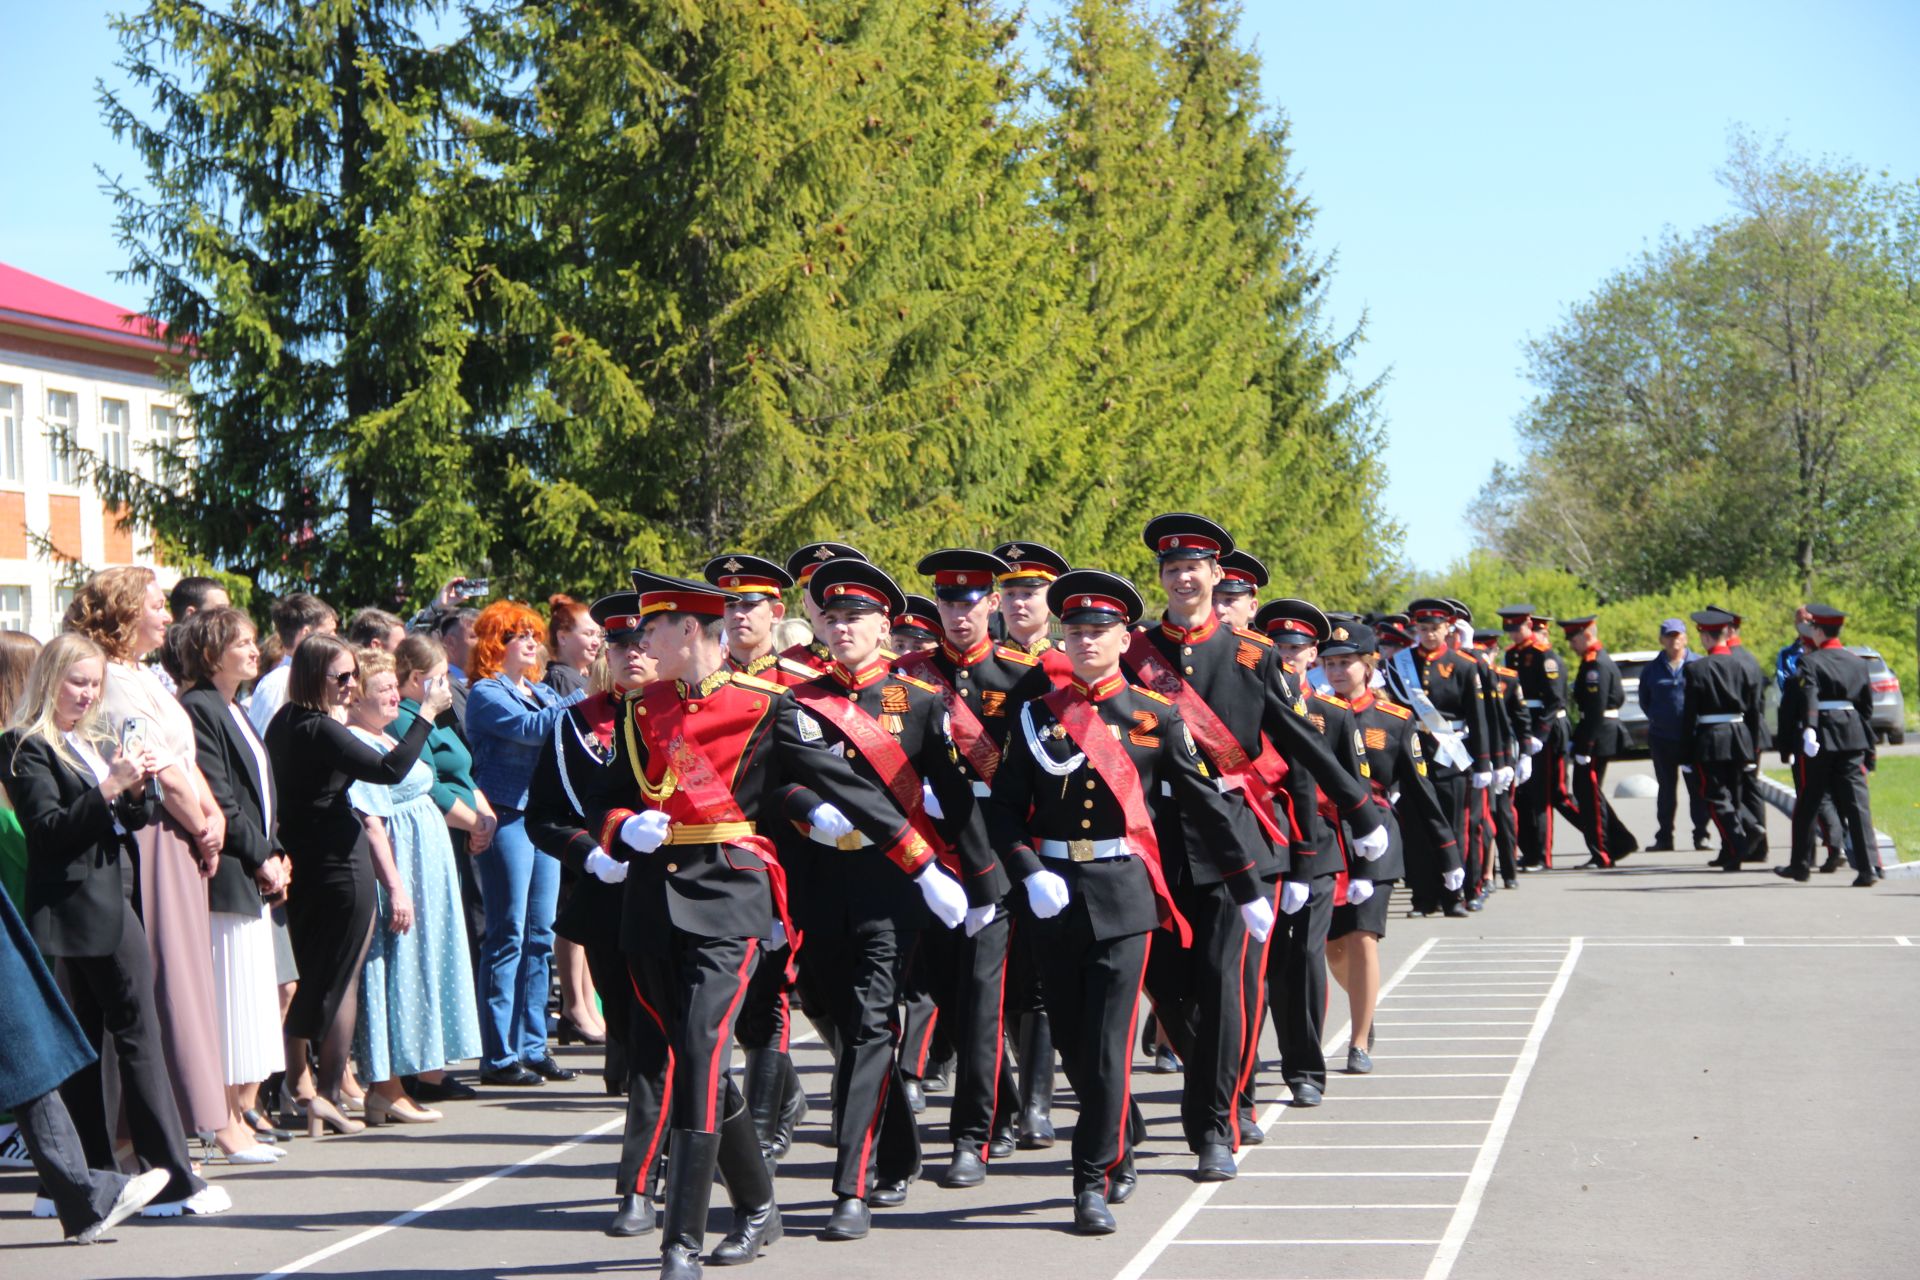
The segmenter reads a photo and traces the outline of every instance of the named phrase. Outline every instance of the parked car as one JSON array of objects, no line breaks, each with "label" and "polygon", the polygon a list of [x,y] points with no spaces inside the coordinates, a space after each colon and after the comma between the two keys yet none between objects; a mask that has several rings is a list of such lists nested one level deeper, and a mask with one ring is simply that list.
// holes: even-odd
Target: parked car
[{"label": "parked car", "polygon": [[1638,699],[1639,675],[1648,663],[1662,657],[1658,649],[1617,652],[1612,655],[1621,676],[1626,699],[1620,710],[1619,723],[1627,738],[1627,749],[1636,752],[1648,751],[1649,726]]},{"label": "parked car", "polygon": [[[1896,745],[1904,743],[1906,712],[1903,692],[1896,674],[1877,651],[1870,646],[1852,645],[1847,649],[1867,659],[1871,675],[1871,687],[1873,692],[1872,727],[1880,740]],[[1763,716],[1770,747],[1772,738],[1777,732],[1779,690],[1772,682],[1770,673],[1765,693]]]}]

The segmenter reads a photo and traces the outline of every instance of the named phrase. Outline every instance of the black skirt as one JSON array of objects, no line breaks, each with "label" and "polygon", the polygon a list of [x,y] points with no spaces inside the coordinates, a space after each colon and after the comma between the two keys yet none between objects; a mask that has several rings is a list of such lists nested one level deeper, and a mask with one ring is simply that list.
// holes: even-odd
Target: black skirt
[{"label": "black skirt", "polygon": [[1389,906],[1394,881],[1375,881],[1373,894],[1364,903],[1336,905],[1333,911],[1328,933],[1329,940],[1341,938],[1355,932],[1366,932],[1384,938]]},{"label": "black skirt", "polygon": [[300,982],[287,1014],[286,1029],[289,1036],[318,1040],[331,1024],[345,995],[358,980],[376,904],[375,879],[368,845],[363,831],[351,847],[342,853],[293,855],[293,878],[286,905],[287,924]]}]

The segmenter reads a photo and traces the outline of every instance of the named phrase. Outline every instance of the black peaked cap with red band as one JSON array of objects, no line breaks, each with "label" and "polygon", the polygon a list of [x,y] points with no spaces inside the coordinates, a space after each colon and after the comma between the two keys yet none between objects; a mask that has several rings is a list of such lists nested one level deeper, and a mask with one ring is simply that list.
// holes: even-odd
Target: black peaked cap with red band
[{"label": "black peaked cap with red band", "polygon": [[929,597],[915,593],[909,593],[904,596],[905,605],[902,611],[892,616],[893,629],[914,628],[922,630],[939,639],[944,632],[935,601]]},{"label": "black peaked cap with red band", "polygon": [[1224,574],[1222,581],[1214,586],[1214,593],[1241,594],[1253,593],[1265,588],[1270,580],[1268,571],[1262,562],[1244,549],[1235,549],[1221,556],[1219,562]]},{"label": "black peaked cap with red band", "polygon": [[808,595],[818,609],[850,608],[883,611],[893,618],[899,618],[906,610],[906,597],[900,588],[883,569],[866,561],[840,560],[822,566],[811,575],[805,587]]},{"label": "black peaked cap with red band", "polygon": [[639,597],[635,591],[621,591],[604,596],[594,601],[589,607],[589,614],[603,629],[607,643],[626,643],[639,635],[642,620],[639,611]]},{"label": "black peaked cap with red band", "polygon": [[948,602],[971,603],[994,591],[998,582],[1011,568],[1008,561],[993,553],[971,549],[948,548],[929,553],[917,563],[916,572],[933,577],[935,598]]},{"label": "black peaked cap with red band", "polygon": [[1469,606],[1455,598],[1444,598],[1444,602],[1452,608],[1456,619],[1471,624],[1474,620],[1473,612]]},{"label": "black peaked cap with red band", "polygon": [[1160,560],[1222,557],[1234,551],[1236,545],[1231,535],[1219,524],[1200,515],[1189,513],[1168,513],[1150,519],[1143,530],[1143,540]]},{"label": "black peaked cap with red band", "polygon": [[726,605],[738,599],[738,595],[705,582],[673,577],[635,568],[630,574],[638,597],[636,614],[643,619],[658,613],[686,613],[710,617],[722,617]]},{"label": "black peaked cap with red band", "polygon": [[736,593],[745,599],[777,599],[783,590],[795,585],[793,575],[785,568],[770,559],[743,553],[726,553],[709,560],[703,568],[703,576],[711,584]]},{"label": "black peaked cap with red band", "polygon": [[804,587],[810,575],[822,565],[836,559],[847,559],[866,562],[867,558],[859,549],[843,543],[827,541],[806,544],[791,554],[786,561],[786,571],[795,584]]},{"label": "black peaked cap with red band", "polygon": [[1844,611],[1828,604],[1810,603],[1805,606],[1811,623],[1824,629],[1836,629],[1844,625],[1848,616]]},{"label": "black peaked cap with red band", "polygon": [[1584,615],[1582,616],[1562,619],[1558,620],[1558,625],[1566,632],[1570,634],[1584,629],[1595,622],[1597,615]]},{"label": "black peaked cap with red band", "polygon": [[1007,585],[1028,583],[1043,585],[1051,582],[1069,570],[1070,566],[1066,559],[1054,550],[1038,543],[1013,541],[1000,544],[992,549],[992,553],[1008,563],[1010,569],[1001,575],[1001,581]]},{"label": "black peaked cap with red band", "polygon": [[1255,626],[1280,643],[1325,643],[1331,633],[1332,625],[1326,614],[1310,602],[1295,598],[1282,598],[1266,603],[1255,615]]},{"label": "black peaked cap with red band", "polygon": [[1143,599],[1132,583],[1124,577],[1105,571],[1084,568],[1071,570],[1058,578],[1048,588],[1047,599],[1050,610],[1066,625],[1116,623],[1128,626],[1138,621],[1145,609]]},{"label": "black peaked cap with red band", "polygon": [[1431,618],[1436,618],[1450,622],[1457,618],[1452,602],[1442,598],[1427,597],[1413,600],[1406,611],[1410,620],[1416,623]]},{"label": "black peaked cap with red band", "polygon": [[1377,651],[1378,641],[1375,631],[1362,620],[1348,616],[1329,619],[1333,624],[1329,637],[1320,645],[1320,655],[1323,659],[1342,656],[1371,654]]}]

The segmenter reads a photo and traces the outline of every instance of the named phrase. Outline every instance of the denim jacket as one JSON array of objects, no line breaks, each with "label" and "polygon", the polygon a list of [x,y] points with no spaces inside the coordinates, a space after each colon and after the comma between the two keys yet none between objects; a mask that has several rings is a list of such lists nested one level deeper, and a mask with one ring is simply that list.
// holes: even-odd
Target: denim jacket
[{"label": "denim jacket", "polygon": [[585,690],[563,697],[544,684],[530,683],[525,693],[510,684],[500,675],[473,682],[469,694],[466,731],[473,758],[473,780],[496,809],[523,810],[526,806],[530,781],[543,748],[566,709],[584,697]]}]

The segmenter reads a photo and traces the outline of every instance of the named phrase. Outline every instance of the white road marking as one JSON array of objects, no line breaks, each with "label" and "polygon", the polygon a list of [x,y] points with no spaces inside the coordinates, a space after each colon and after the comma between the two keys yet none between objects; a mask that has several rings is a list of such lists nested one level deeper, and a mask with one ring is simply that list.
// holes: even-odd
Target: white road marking
[{"label": "white road marking", "polygon": [[1197,1239],[1174,1241],[1181,1246],[1310,1246],[1314,1245],[1337,1246],[1429,1246],[1439,1244],[1438,1239],[1319,1238],[1288,1238],[1276,1239],[1255,1238],[1251,1239]]},{"label": "white road marking", "polygon": [[1241,1169],[1238,1176],[1242,1178],[1269,1178],[1273,1179],[1296,1178],[1470,1178],[1473,1171],[1409,1172],[1405,1171],[1313,1171],[1290,1170],[1284,1171],[1252,1171]]},{"label": "white road marking", "polygon": [[1544,1002],[1497,1109],[1480,1155],[1476,1160],[1459,1205],[1444,1234],[1443,1241],[1426,1272],[1426,1280],[1448,1280],[1474,1222],[1532,1070],[1538,1060],[1540,1047],[1583,950],[1583,939],[1575,937],[1570,940],[1561,971]]},{"label": "white road marking", "polygon": [[1206,1209],[1218,1211],[1272,1210],[1317,1212],[1325,1211],[1436,1210],[1453,1211],[1458,1205],[1453,1202],[1439,1203],[1359,1203],[1337,1204],[1287,1204],[1243,1203],[1223,1205],[1206,1205]]},{"label": "white road marking", "polygon": [[1411,1150],[1455,1149],[1478,1150],[1480,1143],[1455,1144],[1297,1144],[1285,1143],[1277,1144],[1270,1138],[1266,1143],[1249,1151],[1283,1150],[1287,1151],[1310,1150]]}]

